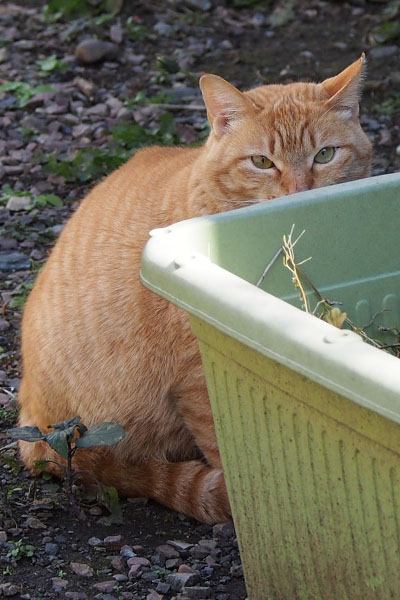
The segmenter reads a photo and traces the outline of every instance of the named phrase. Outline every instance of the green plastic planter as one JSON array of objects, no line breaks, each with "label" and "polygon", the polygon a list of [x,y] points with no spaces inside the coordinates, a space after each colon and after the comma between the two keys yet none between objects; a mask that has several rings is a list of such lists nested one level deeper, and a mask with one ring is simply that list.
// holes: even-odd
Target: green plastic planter
[{"label": "green plastic planter", "polygon": [[378,311],[385,310],[366,331],[387,344],[396,340],[393,332],[378,332],[376,324],[392,329],[400,328],[400,173],[309,191],[236,211],[189,220],[153,232],[143,254],[142,281],[149,288],[188,311],[201,351],[250,600],[387,600],[400,598],[400,360],[365,343],[357,333],[338,329],[302,311],[289,272],[278,259],[265,278],[262,290],[254,285],[293,224],[297,233],[307,230],[295,248],[297,261],[313,256],[303,268],[318,290],[330,299],[343,302],[343,308],[358,327],[366,325]]}]

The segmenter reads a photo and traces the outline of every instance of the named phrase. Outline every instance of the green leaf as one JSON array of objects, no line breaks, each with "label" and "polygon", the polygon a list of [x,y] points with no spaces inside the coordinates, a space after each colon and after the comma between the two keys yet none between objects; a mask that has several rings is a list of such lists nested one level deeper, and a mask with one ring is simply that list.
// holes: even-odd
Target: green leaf
[{"label": "green leaf", "polygon": [[111,486],[105,486],[101,485],[97,497],[100,504],[104,506],[110,511],[110,515],[101,519],[102,522],[108,525],[114,523],[123,523],[123,519],[117,489]]},{"label": "green leaf", "polygon": [[41,194],[34,199],[36,203],[40,206],[45,206],[49,204],[53,206],[59,206],[57,207],[63,206],[63,202],[61,198],[58,196],[54,194]]},{"label": "green leaf", "polygon": [[114,423],[101,423],[86,431],[81,437],[76,440],[76,446],[79,448],[90,448],[96,446],[109,446],[117,443],[125,437],[125,430],[121,425]]},{"label": "green leaf", "polygon": [[69,458],[68,457],[68,452],[67,433],[68,432],[64,431],[57,430],[45,435],[45,439],[52,449],[56,451],[59,455],[65,459]]},{"label": "green leaf", "polygon": [[51,428],[62,431],[68,429],[72,426],[78,426],[80,423],[80,416],[76,416],[55,424],[48,425],[49,428]]},{"label": "green leaf", "polygon": [[21,440],[29,442],[34,442],[39,441],[45,439],[45,435],[40,432],[39,428],[31,426],[23,426],[25,427],[14,428],[7,431],[8,435],[13,439]]},{"label": "green leaf", "polygon": [[58,67],[59,62],[56,55],[54,54],[52,55],[51,55],[45,59],[41,60],[37,60],[36,63],[42,71],[50,72],[54,70]]},{"label": "green leaf", "polygon": [[16,298],[13,298],[9,303],[9,307],[12,308],[21,308],[24,306],[27,299],[27,295],[23,295]]}]

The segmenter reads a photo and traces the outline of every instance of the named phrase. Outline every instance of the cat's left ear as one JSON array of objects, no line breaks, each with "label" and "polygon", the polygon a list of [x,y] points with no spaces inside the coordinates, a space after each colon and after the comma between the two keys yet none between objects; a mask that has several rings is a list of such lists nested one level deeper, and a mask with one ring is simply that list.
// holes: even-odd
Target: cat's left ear
[{"label": "cat's left ear", "polygon": [[219,137],[225,133],[233,122],[242,118],[245,113],[249,111],[251,103],[245,95],[232,85],[219,76],[211,74],[204,74],[200,79],[200,86],[205,104],[207,109],[207,116],[214,133]]},{"label": "cat's left ear", "polygon": [[322,82],[322,85],[330,97],[326,103],[331,107],[348,113],[348,117],[358,118],[359,110],[359,102],[361,94],[362,82],[365,72],[366,60],[364,52],[360,58],[337,75]]}]

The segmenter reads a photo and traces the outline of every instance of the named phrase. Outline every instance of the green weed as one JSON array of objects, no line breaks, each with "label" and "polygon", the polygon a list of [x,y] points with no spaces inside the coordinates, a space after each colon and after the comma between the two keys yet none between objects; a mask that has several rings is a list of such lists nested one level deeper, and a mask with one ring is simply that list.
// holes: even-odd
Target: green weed
[{"label": "green weed", "polygon": [[154,33],[150,32],[148,28],[145,26],[136,22],[132,17],[129,17],[126,22],[125,26],[129,38],[133,41],[155,40],[157,37]]},{"label": "green weed", "polygon": [[11,197],[16,196],[23,197],[27,196],[31,198],[31,203],[26,208],[26,210],[30,210],[34,207],[40,207],[42,208],[52,206],[56,206],[58,207],[63,206],[63,202],[61,198],[54,194],[41,194],[35,197],[32,193],[23,191],[23,192],[16,191],[7,183],[2,189],[0,193],[0,204],[6,204]]},{"label": "green weed", "polygon": [[22,309],[24,306],[28,296],[30,292],[33,288],[34,283],[22,283],[21,287],[13,292],[13,299],[9,302],[9,307],[15,309],[15,308]]},{"label": "green weed", "polygon": [[55,91],[51,86],[47,85],[40,85],[32,88],[29,83],[23,82],[8,82],[0,85],[0,92],[11,93],[16,99],[18,103],[18,108],[23,108],[28,102],[31,98],[40,93],[50,92],[54,93]]},{"label": "green weed", "polygon": [[107,10],[107,8],[111,3],[106,0],[100,2],[95,6],[87,0],[52,0],[42,8],[42,17],[45,22],[54,22],[64,18],[68,19],[88,16],[92,16]]},{"label": "green weed", "polygon": [[54,53],[47,58],[42,60],[37,60],[36,63],[39,68],[39,75],[45,77],[49,75],[56,70],[64,70],[68,68],[68,65],[57,57]]},{"label": "green weed", "polygon": [[389,115],[398,110],[400,110],[400,92],[392,92],[391,97],[380,104],[374,104],[373,108],[377,113],[385,115]]},{"label": "green weed", "polygon": [[[53,431],[43,434],[38,427],[32,426],[19,427],[8,430],[8,435],[13,439],[34,443],[42,441],[47,443],[63,461],[54,459],[41,461],[40,469],[49,462],[55,463],[65,472],[65,489],[70,506],[76,507],[73,492],[73,485],[82,472],[76,471],[73,466],[73,458],[77,452],[99,446],[111,446],[116,444],[125,437],[125,430],[121,425],[110,422],[100,423],[89,429],[81,422],[80,417],[78,416],[47,426]],[[122,523],[122,516],[119,504],[118,494],[115,488],[103,486],[97,481],[102,503],[110,510],[109,523],[115,522]]]},{"label": "green weed", "polygon": [[6,557],[7,558],[14,562],[18,561],[25,557],[32,557],[35,552],[34,546],[28,544],[24,544],[22,539],[15,541],[10,541],[9,544],[11,547],[9,551],[7,552]]},{"label": "green weed", "polygon": [[176,134],[172,114],[166,113],[161,116],[159,125],[153,129],[145,129],[137,123],[125,122],[118,123],[112,127],[111,132],[113,139],[109,149],[84,148],[72,154],[66,155],[42,155],[40,160],[44,165],[45,172],[63,176],[68,182],[76,181],[87,182],[108,174],[126,162],[136,150],[144,146],[156,144],[170,145],[178,143],[179,139]]}]

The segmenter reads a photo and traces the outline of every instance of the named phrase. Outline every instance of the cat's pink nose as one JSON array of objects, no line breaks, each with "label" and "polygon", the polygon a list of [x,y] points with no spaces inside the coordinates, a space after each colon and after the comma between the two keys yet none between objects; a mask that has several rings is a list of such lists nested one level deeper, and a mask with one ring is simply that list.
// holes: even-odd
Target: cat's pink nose
[{"label": "cat's pink nose", "polygon": [[287,190],[286,192],[287,194],[291,194],[299,192],[309,190],[310,186],[305,180],[301,179],[299,180],[294,180],[290,182],[287,186]]}]

